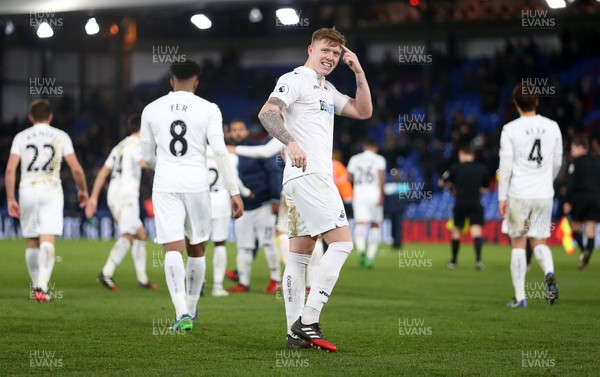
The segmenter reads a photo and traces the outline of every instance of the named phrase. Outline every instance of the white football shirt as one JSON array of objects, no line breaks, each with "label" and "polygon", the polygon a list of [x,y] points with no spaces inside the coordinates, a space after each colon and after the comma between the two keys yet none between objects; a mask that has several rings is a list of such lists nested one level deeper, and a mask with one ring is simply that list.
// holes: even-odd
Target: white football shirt
[{"label": "white football shirt", "polygon": [[140,164],[142,160],[140,139],[135,136],[128,136],[113,148],[104,165],[112,171],[111,178],[107,194],[107,198],[109,202],[122,201],[120,200],[131,201],[139,201],[139,192],[142,170]]},{"label": "white football shirt", "polygon": [[316,173],[333,174],[332,158],[334,114],[340,115],[350,97],[342,94],[327,80],[319,80],[319,74],[314,70],[304,66],[300,66],[280,77],[274,90],[270,97],[281,99],[287,106],[283,113],[286,129],[299,144],[307,156],[307,167],[304,174],[301,168],[292,167],[288,154],[283,179],[284,184],[291,179],[307,174]]},{"label": "white football shirt", "polygon": [[380,182],[379,172],[386,169],[386,162],[385,158],[371,151],[365,151],[351,157],[348,163],[347,169],[349,173],[353,175],[353,187],[354,197],[358,199],[368,197],[377,197],[380,195],[382,182]]},{"label": "white football shirt", "polygon": [[61,185],[60,174],[61,165],[63,157],[74,153],[72,142],[67,133],[49,125],[40,123],[26,129],[18,133],[14,139],[11,148],[10,153],[15,154],[20,156],[21,170],[20,187],[30,187],[34,185],[44,184],[55,187]]},{"label": "white football shirt", "polygon": [[188,192],[200,192],[208,190],[210,185],[205,159],[207,141],[216,150],[227,152],[225,147],[222,126],[222,115],[217,105],[186,91],[176,91],[168,94],[147,105],[143,110],[141,126],[141,140],[144,150],[156,150],[156,163],[153,190],[159,192],[183,193]]},{"label": "white football shirt", "polygon": [[501,133],[498,199],[505,200],[509,197],[524,199],[537,199],[552,198],[554,194],[553,181],[561,166],[563,149],[561,132],[557,123],[552,120],[540,115],[533,116],[523,116],[505,125]]}]

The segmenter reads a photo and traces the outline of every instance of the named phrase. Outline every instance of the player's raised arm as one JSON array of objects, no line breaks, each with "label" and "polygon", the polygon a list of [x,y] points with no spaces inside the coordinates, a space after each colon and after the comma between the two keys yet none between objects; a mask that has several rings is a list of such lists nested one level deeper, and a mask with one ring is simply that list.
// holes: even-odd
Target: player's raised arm
[{"label": "player's raised arm", "polygon": [[107,177],[111,174],[111,169],[105,165],[103,165],[98,174],[94,182],[93,186],[92,191],[85,209],[85,216],[90,219],[95,213],[97,209],[97,203],[100,193],[105,182]]},{"label": "player's raised arm", "polygon": [[20,156],[17,154],[11,153],[8,161],[5,173],[5,184],[8,210],[9,216],[17,218],[20,216],[20,211],[18,203],[15,196],[16,175],[16,171],[20,161]]},{"label": "player's raised arm", "polygon": [[362,120],[371,118],[373,110],[371,95],[366,76],[355,53],[348,49],[346,46],[342,45],[344,52],[342,59],[345,64],[355,73],[356,81],[356,89],[355,98],[349,98],[340,115],[355,119],[362,119]]},{"label": "player's raised arm", "polygon": [[78,200],[80,208],[84,208],[86,206],[88,199],[88,193],[87,184],[84,172],[75,154],[71,152],[71,154],[63,156],[66,162],[70,169],[78,190]]}]

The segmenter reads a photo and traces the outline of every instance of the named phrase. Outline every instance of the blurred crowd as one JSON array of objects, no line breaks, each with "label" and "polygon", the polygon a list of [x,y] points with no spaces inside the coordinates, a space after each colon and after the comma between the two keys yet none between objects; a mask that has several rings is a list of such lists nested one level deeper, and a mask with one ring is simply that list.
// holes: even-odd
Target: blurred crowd
[{"label": "blurred crowd", "polygon": [[[374,117],[366,122],[336,117],[334,147],[343,163],[361,150],[361,142],[371,137],[378,140],[381,154],[387,159],[389,169],[398,168],[400,180],[423,180],[426,188],[436,191],[436,179],[456,158],[456,147],[463,143],[473,143],[480,159],[494,176],[498,163],[498,145],[502,124],[516,118],[517,114],[510,100],[510,89],[524,77],[549,77],[548,85],[555,87],[554,95],[541,99],[539,113],[557,121],[561,127],[566,144],[572,135],[582,133],[591,136],[594,153],[600,153],[600,116],[590,119],[589,114],[600,112],[600,47],[596,42],[600,36],[597,29],[560,33],[561,50],[553,55],[544,55],[531,39],[526,43],[506,41],[504,50],[496,52],[492,59],[466,60],[456,55],[455,41],[449,37],[446,54],[433,51],[431,65],[400,65],[396,51],[389,52],[382,61],[376,63],[361,59],[371,87],[374,105]],[[52,124],[69,132],[90,184],[113,146],[124,136],[124,120],[129,113],[141,111],[146,104],[170,90],[167,75],[155,83],[132,88],[122,95],[121,103],[104,91],[92,92],[77,111],[68,92],[54,103],[55,119]],[[203,70],[197,94],[221,105],[225,121],[240,117],[249,123],[254,139],[267,136],[257,119],[258,111],[272,90],[277,77],[293,67],[245,70],[240,67],[238,53],[231,48],[223,53],[219,62],[208,60],[202,62]],[[29,125],[26,118],[0,122],[0,208],[5,212],[4,172],[13,136]],[[412,113],[424,115],[431,128],[428,132],[400,132],[399,115]],[[341,66],[328,78],[341,92],[353,94],[355,82],[352,72]],[[75,190],[71,177],[63,171],[66,196],[65,209],[76,213]],[[351,46],[359,57],[366,56],[367,45],[357,41]],[[150,177],[146,176],[142,188],[142,199],[150,195]],[[452,106],[459,101],[475,104],[472,111],[459,106]],[[584,64],[594,58],[596,69],[590,69]],[[483,122],[484,117],[495,119],[492,125]]]}]

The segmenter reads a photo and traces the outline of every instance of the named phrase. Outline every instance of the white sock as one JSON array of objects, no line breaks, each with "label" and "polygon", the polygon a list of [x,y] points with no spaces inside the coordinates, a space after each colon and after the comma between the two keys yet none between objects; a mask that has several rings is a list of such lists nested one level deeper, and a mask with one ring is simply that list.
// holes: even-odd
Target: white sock
[{"label": "white sock", "polygon": [[165,276],[167,284],[176,313],[176,319],[178,320],[185,314],[190,314],[187,312],[185,282],[185,267],[183,261],[182,254],[177,251],[167,251],[165,254],[164,266],[165,270]]},{"label": "white sock", "polygon": [[352,242],[335,242],[330,244],[327,251],[322,257],[316,272],[312,283],[312,287],[302,314],[302,324],[311,324],[319,321],[320,313],[323,307],[328,300],[338,279],[342,267],[352,250],[353,246]]},{"label": "white sock", "polygon": [[301,315],[303,310],[305,298],[305,279],[306,269],[310,259],[310,255],[307,255],[290,252],[286,266],[283,274],[282,291],[284,298],[287,323],[287,333],[291,335],[291,328],[293,324]]},{"label": "white sock", "polygon": [[138,282],[145,284],[149,283],[149,279],[146,272],[146,241],[138,240],[134,240],[132,248],[132,256],[137,277]]},{"label": "white sock", "polygon": [[196,311],[196,307],[200,297],[201,290],[204,280],[206,268],[206,264],[205,257],[188,257],[186,267],[186,295],[187,311],[190,316],[194,316]]},{"label": "white sock", "polygon": [[239,283],[245,286],[250,286],[250,278],[253,260],[253,250],[245,248],[238,248],[236,260],[238,273]]},{"label": "white sock", "polygon": [[267,264],[269,269],[269,276],[270,280],[278,282],[282,281],[281,280],[281,275],[279,257],[278,250],[273,243],[269,245],[265,244],[263,247]]},{"label": "white sock", "polygon": [[45,292],[47,292],[49,283],[52,273],[55,261],[55,248],[53,243],[49,242],[41,242],[39,251],[38,256],[38,274],[37,287],[41,288]]},{"label": "white sock", "polygon": [[31,281],[31,284],[35,287],[37,283],[38,279],[38,270],[39,248],[26,248],[25,253],[25,257],[27,266]]},{"label": "white sock", "polygon": [[512,248],[510,267],[512,280],[515,292],[515,297],[517,301],[525,300],[525,278],[527,269],[525,249],[521,248]]},{"label": "white sock", "polygon": [[366,237],[367,225],[365,224],[359,223],[355,223],[354,226],[354,239],[358,253],[364,253],[366,248]]},{"label": "white sock", "polygon": [[314,279],[314,275],[321,259],[323,255],[323,242],[319,237],[316,242],[315,247],[312,254],[307,268],[306,277],[306,287],[312,287],[312,280]]},{"label": "white sock", "polygon": [[114,244],[110,251],[108,259],[105,265],[102,270],[102,274],[107,277],[113,277],[116,268],[122,261],[131,245],[130,241],[126,238],[120,237]]},{"label": "white sock", "polygon": [[373,262],[375,258],[378,248],[380,240],[380,228],[378,227],[372,228],[374,227],[371,227],[369,233],[368,240],[367,259],[371,262]]},{"label": "white sock", "polygon": [[550,273],[554,273],[554,269],[553,258],[550,248],[544,244],[540,244],[534,248],[534,254],[540,266],[544,272],[544,276]]},{"label": "white sock", "polygon": [[227,254],[225,246],[214,246],[213,265],[213,289],[219,288],[222,289],[223,287],[224,276],[226,268],[227,262]]},{"label": "white sock", "polygon": [[287,264],[287,260],[289,253],[290,244],[289,239],[289,235],[286,233],[281,233],[278,237],[279,246],[279,250],[281,261],[285,264]]}]

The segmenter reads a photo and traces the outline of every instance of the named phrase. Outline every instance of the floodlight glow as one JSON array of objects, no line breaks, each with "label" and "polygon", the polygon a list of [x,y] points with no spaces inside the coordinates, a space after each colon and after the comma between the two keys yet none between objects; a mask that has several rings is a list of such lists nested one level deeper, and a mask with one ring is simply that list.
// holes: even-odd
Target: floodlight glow
[{"label": "floodlight glow", "polygon": [[200,29],[204,30],[209,29],[212,25],[212,23],[208,17],[203,14],[197,14],[191,17],[191,21],[194,25]]},{"label": "floodlight glow", "polygon": [[250,10],[249,17],[249,21],[253,23],[257,23],[261,21],[262,21],[263,17],[262,13],[259,8],[253,8]]},{"label": "floodlight glow", "polygon": [[563,8],[566,7],[566,4],[564,0],[546,0],[546,3],[547,1],[549,7],[553,9]]},{"label": "floodlight glow", "polygon": [[86,33],[89,35],[97,34],[98,33],[100,29],[98,24],[95,18],[90,18],[87,22],[85,26]]},{"label": "floodlight glow", "polygon": [[39,38],[47,38],[52,37],[54,33],[52,27],[48,24],[49,23],[45,21],[39,24],[37,31],[37,34]]},{"label": "floodlight glow", "polygon": [[291,8],[283,8],[276,11],[276,15],[280,21],[283,25],[294,25],[299,23],[299,17],[295,9]]}]

